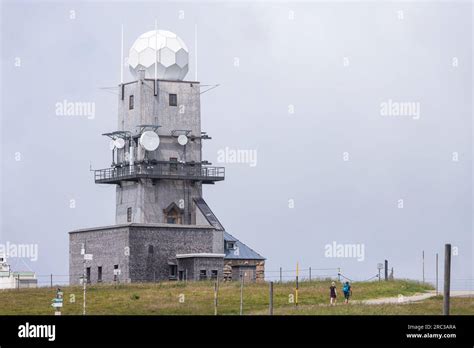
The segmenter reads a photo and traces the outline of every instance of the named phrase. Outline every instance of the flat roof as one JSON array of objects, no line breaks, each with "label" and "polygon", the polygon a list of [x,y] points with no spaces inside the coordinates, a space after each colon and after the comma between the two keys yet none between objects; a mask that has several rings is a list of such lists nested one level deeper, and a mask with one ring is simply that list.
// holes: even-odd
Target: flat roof
[{"label": "flat roof", "polygon": [[105,226],[87,228],[79,229],[68,232],[69,234],[76,233],[88,232],[92,231],[103,230],[115,229],[131,227],[156,228],[165,228],[188,229],[205,229],[210,230],[208,229],[216,230],[215,227],[207,225],[188,225],[178,224],[156,223],[147,223],[149,224],[141,223],[129,223],[127,224],[121,224]]},{"label": "flat roof", "polygon": [[178,254],[177,253],[176,258],[200,258],[198,257],[205,258],[212,258],[210,257],[217,258],[224,258],[225,254],[209,253],[191,253],[189,254]]}]

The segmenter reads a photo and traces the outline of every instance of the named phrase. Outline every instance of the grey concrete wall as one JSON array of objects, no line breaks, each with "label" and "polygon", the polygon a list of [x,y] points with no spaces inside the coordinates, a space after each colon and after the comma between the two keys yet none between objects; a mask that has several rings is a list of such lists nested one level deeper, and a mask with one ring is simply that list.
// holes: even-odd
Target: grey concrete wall
[{"label": "grey concrete wall", "polygon": [[98,267],[102,266],[102,280],[105,282],[112,282],[114,278],[113,270],[115,265],[119,265],[119,269],[121,269],[121,274],[119,280],[125,282],[129,281],[128,273],[129,265],[128,247],[129,245],[129,234],[128,227],[112,227],[102,229],[90,230],[83,232],[69,234],[69,276],[71,285],[78,284],[83,273],[83,255],[80,254],[82,243],[86,243],[86,253],[93,255],[93,261],[86,261],[86,266],[91,268],[91,281],[96,284],[98,273]]},{"label": "grey concrete wall", "polygon": [[[161,180],[154,183],[149,179],[141,179],[138,183],[134,182],[123,182],[121,186],[117,186],[116,191],[116,223],[121,224],[128,223],[127,218],[127,211],[128,207],[132,207],[132,222],[137,223],[166,223],[163,210],[167,208],[170,204],[174,203],[179,207],[183,207],[185,215],[190,213],[190,224],[196,224],[196,207],[192,198],[202,197],[202,184],[198,183],[192,184],[188,182],[186,188],[183,180]],[[183,220],[183,224],[187,220]]]},{"label": "grey concrete wall", "polygon": [[[201,161],[202,146],[200,137],[193,141],[189,140],[186,146],[179,145],[176,137],[171,136],[172,130],[191,130],[190,136],[201,137],[200,104],[200,92],[198,83],[175,81],[158,81],[158,96],[154,96],[153,81],[144,79],[124,85],[124,97],[122,101],[120,90],[118,102],[119,106],[118,129],[138,134],[139,130],[136,126],[142,124],[152,124],[161,126],[157,131],[160,137],[160,145],[156,151],[151,152],[141,151],[139,145],[135,145],[135,156],[136,162],[142,158],[153,159],[160,161],[168,161],[172,156],[180,161]],[[116,188],[116,224],[127,223],[127,208],[132,207],[132,222],[141,223],[166,223],[163,211],[173,202],[184,209],[183,223],[196,224],[195,206],[191,198],[202,196],[202,183],[192,185],[188,182],[185,192],[182,180],[163,180],[157,181],[153,184],[150,180],[142,180],[138,183],[126,183]],[[124,149],[117,150],[117,156],[118,162],[126,162],[124,154],[130,150],[127,143]],[[169,93],[177,94],[178,106],[169,106]],[[129,96],[134,94],[134,109],[129,110]],[[182,199],[184,204],[179,204]]]},{"label": "grey concrete wall", "polygon": [[[201,253],[213,253],[214,238],[216,238],[216,234],[214,228],[186,227],[177,225],[168,227],[162,227],[158,228],[141,226],[139,227],[131,227],[130,234],[130,276],[131,280],[137,282],[142,281],[169,280],[169,263],[177,264],[176,254]],[[153,245],[153,254],[149,255],[149,245]],[[218,238],[223,235],[223,231],[216,231]]]}]

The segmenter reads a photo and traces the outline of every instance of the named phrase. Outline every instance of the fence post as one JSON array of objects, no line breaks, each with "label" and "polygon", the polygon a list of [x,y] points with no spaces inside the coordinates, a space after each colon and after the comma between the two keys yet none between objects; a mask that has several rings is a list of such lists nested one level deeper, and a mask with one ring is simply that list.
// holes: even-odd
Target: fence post
[{"label": "fence post", "polygon": [[280,267],[280,283],[282,283],[282,267]]},{"label": "fence post", "polygon": [[309,280],[311,283],[311,267],[309,267]]},{"label": "fence post", "polygon": [[53,288],[53,274],[51,274],[50,277],[50,287]]},{"label": "fence post", "polygon": [[240,315],[244,314],[243,313],[243,285],[244,279],[242,273],[240,273],[240,279],[241,283],[240,290]]},{"label": "fence post", "polygon": [[218,299],[218,278],[215,282],[214,287],[214,315],[217,315]]},{"label": "fence post", "polygon": [[386,260],[384,261],[385,265],[385,281],[388,281],[388,260]]},{"label": "fence post", "polygon": [[273,315],[273,281],[270,281],[270,292],[269,309],[269,315]]},{"label": "fence post", "polygon": [[436,295],[440,294],[439,293],[438,288],[438,253],[436,253]]},{"label": "fence post", "polygon": [[422,275],[423,283],[425,283],[425,254],[423,249],[422,254]]},{"label": "fence post", "polygon": [[443,292],[444,290],[443,307],[443,315],[449,315],[450,309],[450,281],[451,259],[451,244],[445,244],[445,256],[444,283],[444,287]]}]

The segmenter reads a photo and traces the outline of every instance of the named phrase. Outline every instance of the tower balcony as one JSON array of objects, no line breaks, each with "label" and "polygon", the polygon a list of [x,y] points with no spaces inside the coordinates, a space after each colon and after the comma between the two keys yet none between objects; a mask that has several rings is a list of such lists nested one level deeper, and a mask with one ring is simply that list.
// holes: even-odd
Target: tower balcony
[{"label": "tower balcony", "polygon": [[185,180],[200,181],[205,184],[212,184],[217,181],[221,181],[225,179],[225,167],[213,167],[194,164],[196,165],[177,163],[159,163],[157,164],[137,164],[133,166],[114,167],[104,169],[94,170],[95,183],[118,184],[122,181],[137,181],[143,178],[158,180]]}]

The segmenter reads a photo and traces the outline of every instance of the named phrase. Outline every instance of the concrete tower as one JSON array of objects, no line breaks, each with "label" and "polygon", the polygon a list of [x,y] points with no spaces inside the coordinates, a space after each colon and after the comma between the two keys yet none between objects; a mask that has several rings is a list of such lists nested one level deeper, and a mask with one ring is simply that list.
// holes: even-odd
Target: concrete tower
[{"label": "concrete tower", "polygon": [[188,69],[188,53],[184,42],[173,33],[159,30],[145,33],[136,40],[129,53],[130,69],[137,79],[119,86],[117,130],[102,134],[110,138],[110,146],[112,153],[112,163],[110,168],[95,170],[95,183],[116,185],[116,225],[70,232],[70,282],[77,283],[81,278],[82,252],[95,255],[84,276],[89,281],[116,281],[120,279],[127,282],[178,279],[236,278],[242,268],[249,279],[263,279],[264,258],[227,233],[202,197],[202,185],[224,180],[226,170],[222,167],[214,167],[202,159],[202,143],[210,138],[201,128],[200,101],[200,82],[183,80]]}]

